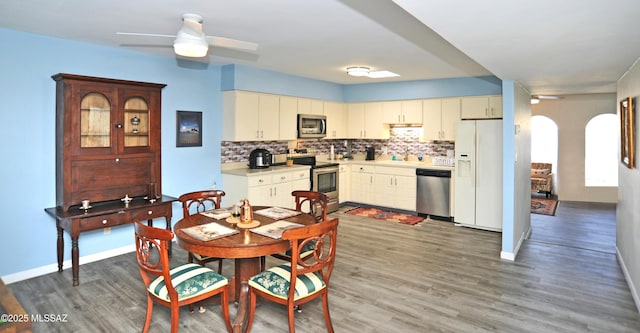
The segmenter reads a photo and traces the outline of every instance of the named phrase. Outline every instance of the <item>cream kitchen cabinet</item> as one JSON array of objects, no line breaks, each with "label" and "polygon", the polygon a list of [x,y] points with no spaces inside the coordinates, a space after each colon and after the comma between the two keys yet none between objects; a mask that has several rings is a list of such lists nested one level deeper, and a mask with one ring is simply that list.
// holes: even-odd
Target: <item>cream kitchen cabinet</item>
[{"label": "cream kitchen cabinet", "polygon": [[503,118],[502,100],[501,96],[495,95],[497,96],[479,96],[465,97],[461,98],[461,119],[474,119],[497,118]]},{"label": "cream kitchen cabinet", "polygon": [[265,94],[234,90],[223,92],[223,140],[230,141],[257,141],[279,140],[279,105],[280,99],[278,95]]},{"label": "cream kitchen cabinet", "polygon": [[375,183],[374,185],[375,177],[375,168],[373,165],[361,164],[351,164],[351,201],[369,204],[373,204],[375,199]]},{"label": "cream kitchen cabinet", "polygon": [[416,199],[417,193],[416,186],[417,182],[414,168],[375,166],[375,172],[374,185],[375,199],[374,204],[380,206],[412,211],[416,211]]},{"label": "cream kitchen cabinet", "polygon": [[326,139],[341,139],[347,137],[347,124],[348,120],[347,109],[346,104],[343,103],[326,101],[324,104],[324,114],[327,118],[327,134]]},{"label": "cream kitchen cabinet", "polygon": [[345,164],[339,164],[339,203],[348,202],[346,201],[351,201],[351,165]]},{"label": "cream kitchen cabinet", "polygon": [[324,104],[322,100],[304,98],[297,98],[298,105],[297,106],[297,114],[309,114],[322,115],[325,113],[323,112]]},{"label": "cream kitchen cabinet", "polygon": [[254,172],[243,170],[229,170],[223,171],[223,184],[227,194],[223,200],[223,205],[230,205],[244,198],[248,198],[252,205],[257,205],[276,206],[290,208],[295,208],[294,199],[291,193],[294,190],[309,190],[310,186],[310,171],[308,166],[296,166],[296,167],[262,172]]},{"label": "cream kitchen cabinet", "polygon": [[280,173],[269,176],[249,176],[249,186],[247,190],[247,197],[252,204],[252,205],[269,206],[276,206],[290,208],[295,208],[292,204],[293,200],[291,194],[292,188],[291,173],[287,172],[288,173]]},{"label": "cream kitchen cabinet", "polygon": [[279,96],[279,140],[297,140],[297,122],[298,104],[298,100],[296,97],[284,96]]},{"label": "cream kitchen cabinet", "polygon": [[400,101],[394,101],[382,102],[382,113],[383,123],[390,124],[422,124],[423,120],[422,105],[422,100],[404,100]]},{"label": "cream kitchen cabinet", "polygon": [[460,120],[460,107],[461,103],[459,98],[449,98],[445,99],[427,99],[422,101],[423,121],[423,138],[426,140],[455,140],[457,122]]},{"label": "cream kitchen cabinet", "polygon": [[372,102],[370,103],[351,103],[347,105],[348,115],[348,138],[359,139],[388,139],[390,134],[389,130],[389,126],[384,124],[382,120],[382,102]]}]

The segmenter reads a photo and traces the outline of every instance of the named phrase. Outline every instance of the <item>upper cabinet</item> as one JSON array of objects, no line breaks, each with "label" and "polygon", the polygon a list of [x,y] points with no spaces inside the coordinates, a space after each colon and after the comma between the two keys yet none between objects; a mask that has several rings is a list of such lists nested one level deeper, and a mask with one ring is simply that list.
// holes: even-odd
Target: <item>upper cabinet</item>
[{"label": "upper cabinet", "polygon": [[297,137],[297,123],[298,101],[297,97],[281,96],[279,98],[279,140],[295,140]]},{"label": "upper cabinet", "polygon": [[146,195],[149,184],[155,184],[157,193],[161,193],[160,183],[161,117],[161,90],[165,85],[159,84],[89,77],[69,74],[57,74],[52,77],[56,82],[56,113],[57,121],[56,132],[57,148],[56,169],[57,193],[56,197],[57,205],[66,211],[70,206],[79,204],[85,199],[95,202],[119,199],[127,195],[131,197]]},{"label": "upper cabinet", "polygon": [[297,98],[298,104],[298,109],[297,114],[309,114],[322,115],[324,114],[323,109],[323,102],[322,100],[303,98]]},{"label": "upper cabinet", "polygon": [[456,125],[460,118],[460,98],[448,98],[446,99],[431,99],[423,100],[423,138],[426,140],[455,140],[455,135]]},{"label": "upper cabinet", "polygon": [[348,120],[347,113],[347,108],[346,104],[342,103],[326,101],[324,104],[324,114],[327,118],[327,139],[341,139],[347,137],[347,124]]},{"label": "upper cabinet", "polygon": [[223,140],[230,141],[267,141],[280,139],[280,96],[276,95],[248,92],[235,90],[223,92]]},{"label": "upper cabinet", "polygon": [[422,100],[405,100],[401,101],[392,101],[382,102],[382,112],[383,122],[387,124],[420,124],[423,122],[422,105]]},{"label": "upper cabinet", "polygon": [[389,126],[384,124],[382,120],[382,102],[371,102],[369,103],[351,103],[347,105],[348,121],[348,138],[357,139],[389,139]]},{"label": "upper cabinet", "polygon": [[502,103],[502,97],[498,95],[493,96],[481,96],[465,97],[461,98],[462,103],[461,106],[461,119],[474,119],[497,118],[502,118],[503,114]]}]

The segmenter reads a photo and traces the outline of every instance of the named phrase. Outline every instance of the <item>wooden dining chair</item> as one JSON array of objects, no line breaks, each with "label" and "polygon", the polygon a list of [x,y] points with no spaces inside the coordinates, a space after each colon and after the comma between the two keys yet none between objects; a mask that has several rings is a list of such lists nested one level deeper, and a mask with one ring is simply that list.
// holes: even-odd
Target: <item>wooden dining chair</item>
[{"label": "wooden dining chair", "polygon": [[[254,318],[258,296],[265,300],[282,304],[287,306],[289,333],[295,333],[294,316],[294,307],[303,304],[319,297],[322,298],[324,317],[328,333],[334,332],[330,316],[328,298],[329,282],[335,262],[338,218],[302,227],[285,230],[281,238],[290,241],[292,249],[292,254],[290,262],[266,270],[252,277],[248,281],[250,299],[246,332],[249,332]],[[303,250],[309,243],[313,244],[313,254],[302,258]]]},{"label": "wooden dining chair", "polygon": [[229,287],[227,279],[209,268],[193,263],[187,263],[173,268],[169,266],[168,246],[174,236],[173,231],[147,226],[137,221],[134,224],[135,234],[136,256],[140,273],[146,287],[147,295],[147,310],[143,333],[149,330],[154,302],[169,307],[171,311],[171,333],[177,333],[179,322],[179,307],[185,305],[191,305],[195,303],[220,294],[223,318],[228,332],[232,332],[228,306],[229,294]]},{"label": "wooden dining chair", "polygon": [[[316,222],[325,221],[327,217],[327,212],[328,196],[320,192],[300,190],[296,190],[291,193],[295,200],[295,209],[300,212],[307,213],[315,217]],[[291,260],[291,251],[289,250],[285,252],[270,255],[275,258],[287,261]],[[261,271],[266,270],[266,257],[261,257]]]},{"label": "wooden dining chair", "polygon": [[295,205],[297,211],[304,212],[313,215],[316,219],[316,221],[325,221],[327,217],[327,208],[329,197],[323,193],[314,191],[296,190],[291,193],[295,200]]},{"label": "wooden dining chair", "polygon": [[[183,194],[177,199],[182,203],[183,213],[183,217],[202,212],[211,209],[217,209],[221,207],[221,201],[223,196],[225,196],[225,192],[221,190],[206,190],[202,191],[196,191]],[[218,274],[222,273],[223,260],[221,258],[211,257],[189,252],[188,255],[188,262],[192,263],[193,262],[197,263],[203,266],[209,262],[218,261]]]}]

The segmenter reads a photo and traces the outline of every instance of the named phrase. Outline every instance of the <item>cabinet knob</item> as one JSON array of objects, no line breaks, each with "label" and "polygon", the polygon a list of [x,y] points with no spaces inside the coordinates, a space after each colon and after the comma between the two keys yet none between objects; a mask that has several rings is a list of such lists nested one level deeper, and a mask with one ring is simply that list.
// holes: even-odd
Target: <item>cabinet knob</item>
[{"label": "cabinet knob", "polygon": [[115,127],[119,129],[123,128],[123,125],[121,124],[116,124]]},{"label": "cabinet knob", "polygon": [[108,221],[105,219],[100,222],[104,225],[106,225]]},{"label": "cabinet knob", "polygon": [[281,176],[281,180],[285,180],[286,178],[286,176]]},{"label": "cabinet knob", "polygon": [[148,215],[152,215],[153,213],[152,209],[151,211],[150,209],[148,212]]},{"label": "cabinet knob", "polygon": [[118,163],[120,162],[120,158],[115,158],[115,162]]},{"label": "cabinet knob", "polygon": [[263,183],[264,182],[263,179],[259,179],[258,181],[259,183]]}]

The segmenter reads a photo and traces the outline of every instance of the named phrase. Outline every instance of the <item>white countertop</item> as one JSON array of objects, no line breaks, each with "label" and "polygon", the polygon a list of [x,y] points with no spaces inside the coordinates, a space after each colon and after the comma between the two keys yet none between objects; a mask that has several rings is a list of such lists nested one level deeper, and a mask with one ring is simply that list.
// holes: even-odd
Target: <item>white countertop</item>
[{"label": "white countertop", "polygon": [[394,161],[389,159],[375,160],[352,159],[350,160],[341,160],[318,159],[318,161],[339,163],[342,164],[369,164],[374,165],[398,167],[419,169],[418,168],[428,169],[443,170],[454,170],[456,166],[448,166],[434,165],[430,160],[420,161],[416,160],[402,161]]},{"label": "white countertop", "polygon": [[311,167],[307,165],[294,165],[288,168],[285,164],[280,166],[272,166],[268,168],[252,169],[246,167],[222,170],[221,171],[222,174],[236,175],[241,176],[245,176],[257,174],[262,174],[282,172],[288,171],[292,171],[307,170]]}]

